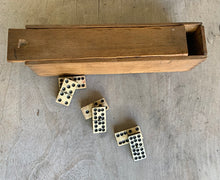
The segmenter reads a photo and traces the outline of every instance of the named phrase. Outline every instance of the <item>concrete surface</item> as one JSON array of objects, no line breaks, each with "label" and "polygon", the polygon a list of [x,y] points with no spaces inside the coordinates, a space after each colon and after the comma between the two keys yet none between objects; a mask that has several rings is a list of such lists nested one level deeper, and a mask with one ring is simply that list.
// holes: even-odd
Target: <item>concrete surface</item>
[{"label": "concrete surface", "polygon": [[[0,0],[0,136],[0,179],[58,179],[62,180],[73,179],[125,179],[174,180],[178,179],[197,180],[220,180],[220,20],[220,0],[145,0],[26,0]],[[7,42],[7,28],[23,28],[27,24],[90,24],[135,23],[181,22],[200,21],[204,23],[206,32],[208,51],[208,60],[189,72],[127,75],[112,75],[88,76],[88,89],[77,92],[70,107],[66,108],[55,103],[56,94],[58,90],[57,77],[38,77],[29,69],[22,64],[10,64],[6,62]],[[139,162],[133,162],[130,152],[129,146],[117,147],[114,137],[114,131],[130,127],[136,124],[141,126],[148,158]],[[108,133],[103,135],[92,135],[91,121],[85,121],[80,111],[80,107],[103,96],[106,98],[111,108],[107,113]]]}]

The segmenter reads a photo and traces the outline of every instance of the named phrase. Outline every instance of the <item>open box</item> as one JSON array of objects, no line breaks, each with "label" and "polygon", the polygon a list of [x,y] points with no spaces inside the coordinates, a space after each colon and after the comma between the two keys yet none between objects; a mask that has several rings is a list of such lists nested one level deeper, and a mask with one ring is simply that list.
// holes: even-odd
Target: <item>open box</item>
[{"label": "open box", "polygon": [[[9,30],[8,53],[8,62],[23,62],[37,74],[41,76],[52,76],[74,74],[113,74],[136,73],[169,72],[188,71],[203,61],[207,58],[207,51],[203,23],[172,23],[170,24],[157,24],[135,25],[111,25],[77,26],[48,26],[32,25],[26,26],[26,30],[18,31],[20,30]],[[18,42],[24,39],[24,47],[18,47]],[[42,34],[36,35],[42,31],[48,35],[43,38]],[[72,40],[70,36],[78,33],[83,36],[75,36]],[[54,32],[54,38],[46,39]],[[87,37],[88,32],[93,35]],[[94,43],[95,49],[91,48]],[[71,33],[68,38],[67,33]],[[74,42],[78,42],[76,47]],[[86,31],[85,35],[81,34]],[[105,50],[102,46],[106,46]],[[26,32],[29,32],[28,36]]]}]

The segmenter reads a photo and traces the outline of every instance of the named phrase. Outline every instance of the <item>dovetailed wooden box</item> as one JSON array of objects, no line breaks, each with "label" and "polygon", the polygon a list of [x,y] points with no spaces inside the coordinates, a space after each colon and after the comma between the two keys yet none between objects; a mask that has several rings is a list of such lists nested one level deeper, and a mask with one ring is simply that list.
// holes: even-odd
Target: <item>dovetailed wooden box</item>
[{"label": "dovetailed wooden box", "polygon": [[26,26],[26,29],[9,29],[8,40],[8,62],[23,62],[37,74],[41,76],[52,76],[74,74],[113,74],[136,73],[169,72],[188,71],[206,59],[207,53],[203,23],[172,23],[170,24],[156,24],[134,25],[97,25],[75,26],[58,26],[52,25],[48,26],[34,25]]}]

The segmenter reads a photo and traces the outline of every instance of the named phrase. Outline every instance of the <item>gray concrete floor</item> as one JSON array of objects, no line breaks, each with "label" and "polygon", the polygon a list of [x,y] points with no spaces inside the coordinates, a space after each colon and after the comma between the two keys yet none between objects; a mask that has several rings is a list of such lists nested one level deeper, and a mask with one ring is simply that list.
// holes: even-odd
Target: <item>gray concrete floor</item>
[{"label": "gray concrete floor", "polygon": [[[59,179],[63,180],[72,179],[156,179],[163,179],[174,180],[178,179],[197,180],[220,180],[220,20],[220,0],[214,0],[117,0],[0,0],[0,136],[0,179]],[[58,90],[57,77],[39,77],[22,64],[10,64],[6,62],[7,46],[7,34],[8,28],[23,28],[27,24],[103,24],[128,23],[187,22],[185,21],[200,21],[204,23],[208,49],[208,60],[189,72],[175,73],[168,73],[88,76],[88,89],[77,92],[70,107],[66,108],[55,103],[56,94]],[[130,152],[129,146],[117,147],[114,137],[114,131],[130,127],[137,123],[142,129],[146,151],[148,155],[148,159],[138,162],[133,162]],[[106,98],[111,108],[107,113],[108,133],[101,135],[92,135],[91,121],[85,121],[80,111],[80,107],[103,96]]]}]

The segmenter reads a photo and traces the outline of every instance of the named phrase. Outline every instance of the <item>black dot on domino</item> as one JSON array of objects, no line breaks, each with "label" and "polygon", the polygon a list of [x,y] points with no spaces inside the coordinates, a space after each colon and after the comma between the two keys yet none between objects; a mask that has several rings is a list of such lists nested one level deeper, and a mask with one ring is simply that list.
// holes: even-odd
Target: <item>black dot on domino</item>
[{"label": "black dot on domino", "polygon": [[96,102],[93,104],[97,106],[99,104]]},{"label": "black dot on domino", "polygon": [[63,100],[60,98],[59,97],[58,102],[61,102]]},{"label": "black dot on domino", "polygon": [[62,96],[65,94],[62,92],[59,94]]},{"label": "black dot on domino", "polygon": [[97,115],[96,111],[95,113],[94,111],[94,115]]},{"label": "black dot on domino", "polygon": [[70,81],[66,80],[65,79],[65,83],[68,83]]},{"label": "black dot on domino", "polygon": [[72,90],[70,90],[69,93],[72,94]]},{"label": "black dot on domino", "polygon": [[70,96],[68,94],[67,99],[70,99]]},{"label": "black dot on domino", "polygon": [[120,137],[120,134],[116,134],[116,137]]},{"label": "black dot on domino", "polygon": [[97,125],[93,126],[96,128],[99,126]]},{"label": "black dot on domino", "polygon": [[136,131],[140,130],[138,129],[140,128],[136,127]]},{"label": "black dot on domino", "polygon": [[77,79],[80,80],[80,77]]},{"label": "black dot on domino", "polygon": [[99,127],[99,131],[102,131],[101,127],[100,129]]},{"label": "black dot on domino", "polygon": [[60,82],[63,82],[63,79],[60,79]]},{"label": "black dot on domino", "polygon": [[95,121],[93,122],[96,124],[99,122]]},{"label": "black dot on domino", "polygon": [[126,135],[127,133],[125,130],[124,134]]},{"label": "black dot on domino", "polygon": [[129,130],[129,133],[132,133],[132,130]]},{"label": "black dot on domino", "polygon": [[72,87],[75,87],[75,84],[73,82]]},{"label": "black dot on domino", "polygon": [[101,116],[104,116],[104,113],[102,113]]},{"label": "black dot on domino", "polygon": [[90,113],[89,112],[89,110],[86,110],[86,114]]},{"label": "black dot on domino", "polygon": [[119,134],[122,136],[123,136],[123,133]]},{"label": "black dot on domino", "polygon": [[102,128],[105,128],[104,124],[103,126],[102,124]]},{"label": "black dot on domino", "polygon": [[85,84],[82,84],[82,87],[85,87]]},{"label": "black dot on domino", "polygon": [[70,88],[70,85],[67,85],[67,88]]},{"label": "black dot on domino", "polygon": [[145,155],[143,155],[142,158],[145,158]]},{"label": "black dot on domino", "polygon": [[95,133],[96,132],[99,130],[95,129]]},{"label": "black dot on domino", "polygon": [[97,119],[97,116],[94,116],[94,119]]},{"label": "black dot on domino", "polygon": [[104,133],[105,129],[105,128],[103,128],[102,130]]},{"label": "black dot on domino", "polygon": [[84,80],[84,77],[81,77],[81,80]]},{"label": "black dot on domino", "polygon": [[97,124],[101,125],[103,123],[100,122]]},{"label": "black dot on domino", "polygon": [[102,122],[102,124],[105,124],[105,122]]},{"label": "black dot on domino", "polygon": [[123,142],[119,142],[120,146],[122,143]]},{"label": "black dot on domino", "polygon": [[135,157],[135,160],[137,160],[137,157]]},{"label": "black dot on domino", "polygon": [[98,112],[100,112],[100,109],[98,109]]},{"label": "black dot on domino", "polygon": [[65,102],[66,106],[68,103],[66,100]]},{"label": "black dot on domino", "polygon": [[102,99],[101,102],[102,103],[105,101]]},{"label": "black dot on domino", "polygon": [[127,140],[126,138],[126,142],[129,142],[128,138]]},{"label": "black dot on domino", "polygon": [[102,104],[99,104],[99,107],[102,107]]},{"label": "black dot on domino", "polygon": [[78,85],[76,86],[80,88],[81,87],[79,83]]},{"label": "black dot on domino", "polygon": [[61,89],[64,91],[67,89],[64,87]]},{"label": "black dot on domino", "polygon": [[78,79],[76,78],[72,79],[75,81]]}]

